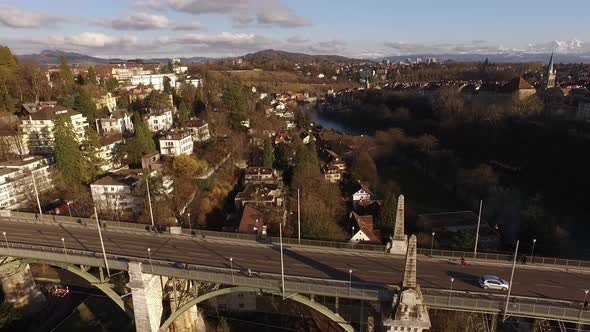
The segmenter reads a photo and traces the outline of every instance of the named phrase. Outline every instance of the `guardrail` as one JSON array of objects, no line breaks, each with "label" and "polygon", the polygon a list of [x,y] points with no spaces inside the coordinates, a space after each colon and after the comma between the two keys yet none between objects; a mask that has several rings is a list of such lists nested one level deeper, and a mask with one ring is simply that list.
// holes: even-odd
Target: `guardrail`
[{"label": "guardrail", "polygon": [[[577,323],[577,322],[590,323],[590,311],[586,311],[581,308],[571,308],[564,306],[553,306],[555,305],[518,302],[509,302],[507,315],[511,315],[535,318],[548,318]],[[504,311],[505,305],[504,301],[497,300],[477,299],[446,295],[438,295],[424,294],[424,304],[430,307],[446,309],[450,309],[474,312],[479,312],[500,313]]]},{"label": "guardrail", "polygon": [[[418,248],[418,254],[426,256],[460,258],[495,261],[502,262],[511,262],[514,255],[508,254],[480,252],[475,255],[471,252],[422,248]],[[385,252],[385,246],[381,245],[357,244],[346,242],[341,242],[306,239],[301,239],[289,238],[283,237],[283,244],[319,247],[324,247],[340,249],[359,250],[374,252]],[[590,261],[536,256],[532,259],[527,256],[527,263],[539,265],[572,268],[590,268]],[[181,233],[185,235],[201,236],[225,239],[252,241],[256,241],[259,239],[254,235],[229,232],[222,232],[194,229],[190,230],[186,228],[182,228]],[[51,221],[75,224],[84,224],[91,225],[96,223],[96,219],[72,217],[57,215],[42,215],[41,221]],[[129,229],[139,231],[149,231],[152,225],[113,221],[100,220],[101,224],[107,228],[116,228]],[[35,220],[35,214],[23,212],[7,211],[10,212],[10,217],[31,220]],[[273,243],[279,243],[279,237],[269,237],[268,239]]]}]

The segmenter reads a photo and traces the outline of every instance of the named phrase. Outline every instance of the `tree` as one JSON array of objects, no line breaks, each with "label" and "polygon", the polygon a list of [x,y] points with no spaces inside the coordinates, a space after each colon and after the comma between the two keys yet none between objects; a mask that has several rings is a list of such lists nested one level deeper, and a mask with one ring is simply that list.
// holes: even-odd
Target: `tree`
[{"label": "tree", "polygon": [[144,101],[146,109],[160,110],[165,109],[170,107],[170,98],[168,94],[160,92],[156,90],[154,90],[148,94]]},{"label": "tree", "polygon": [[93,124],[99,116],[98,111],[96,107],[96,103],[92,99],[92,93],[89,88],[83,87],[79,89],[75,95],[73,108],[81,113],[88,118],[88,122]]},{"label": "tree", "polygon": [[75,85],[75,78],[73,73],[64,56],[62,55],[60,58],[60,77],[62,85],[62,90],[64,95],[70,94],[74,91]]},{"label": "tree", "polygon": [[361,151],[356,153],[353,157],[350,170],[352,177],[358,180],[366,181],[372,186],[376,185],[378,181],[378,175],[377,168],[373,159],[365,149]]},{"label": "tree", "polygon": [[22,310],[15,308],[13,304],[5,302],[0,303],[0,329],[8,328],[9,329],[14,328],[14,323],[22,319],[23,318],[23,314]]},{"label": "tree", "polygon": [[56,166],[60,173],[65,183],[69,185],[78,185],[87,182],[91,177],[89,169],[91,169],[84,154],[80,149],[78,140],[69,116],[61,116],[56,119],[53,131],[55,143],[55,158]]},{"label": "tree", "polygon": [[94,67],[95,66],[89,66],[87,73],[87,77],[86,79],[87,83],[91,84],[96,85],[98,84],[96,71]]},{"label": "tree", "polygon": [[100,157],[99,153],[100,147],[100,138],[98,133],[93,129],[89,128],[86,130],[86,134],[82,143],[83,149],[83,154],[88,163],[88,169],[87,169],[89,176],[93,179],[102,172],[102,166],[106,165],[106,161]]},{"label": "tree", "polygon": [[273,167],[274,157],[274,153],[272,143],[270,139],[266,139],[264,143],[263,158],[263,166],[266,167]]},{"label": "tree", "polygon": [[466,189],[478,195],[481,200],[486,197],[492,188],[496,186],[499,182],[499,177],[491,166],[483,164],[480,164],[478,168],[469,170],[459,170],[459,180],[464,186],[465,184]]},{"label": "tree", "polygon": [[178,177],[188,179],[195,179],[200,175],[207,170],[208,166],[207,162],[203,160],[200,160],[190,155],[181,155],[174,158],[172,165],[173,170]]},{"label": "tree", "polygon": [[242,87],[239,83],[231,81],[227,83],[224,87],[222,91],[222,100],[225,106],[230,112],[234,113],[238,113],[242,114],[245,113],[247,101],[246,95]]},{"label": "tree", "polygon": [[128,163],[133,164],[140,164],[141,160],[144,155],[149,153],[156,152],[156,149],[152,134],[147,125],[138,117],[136,117],[136,121],[134,123],[134,135],[132,139],[126,144],[125,152],[127,156]]}]

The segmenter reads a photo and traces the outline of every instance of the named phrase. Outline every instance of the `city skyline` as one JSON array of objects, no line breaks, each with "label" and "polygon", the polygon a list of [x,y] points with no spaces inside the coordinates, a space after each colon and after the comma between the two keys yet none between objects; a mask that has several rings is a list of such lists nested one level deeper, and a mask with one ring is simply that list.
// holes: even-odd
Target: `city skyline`
[{"label": "city skyline", "polygon": [[458,0],[448,5],[429,0],[416,3],[392,4],[387,1],[376,0],[363,3],[344,1],[336,4],[326,2],[265,0],[171,0],[159,1],[145,0],[109,2],[88,1],[79,3],[68,0],[60,0],[49,3],[34,0],[10,1],[0,5],[0,33],[4,36],[3,41],[18,54],[35,53],[45,49],[56,49],[83,53],[95,56],[108,57],[204,56],[209,57],[236,56],[265,49],[275,49],[316,54],[336,54],[360,58],[377,58],[387,56],[421,54],[461,54],[468,53],[491,54],[517,52],[540,53],[556,52],[570,54],[590,52],[590,45],[584,40],[582,31],[590,29],[590,23],[583,19],[584,9],[590,9],[590,4],[582,1],[572,1],[556,6],[546,1],[521,1],[516,5],[503,0],[471,9],[466,1]]}]

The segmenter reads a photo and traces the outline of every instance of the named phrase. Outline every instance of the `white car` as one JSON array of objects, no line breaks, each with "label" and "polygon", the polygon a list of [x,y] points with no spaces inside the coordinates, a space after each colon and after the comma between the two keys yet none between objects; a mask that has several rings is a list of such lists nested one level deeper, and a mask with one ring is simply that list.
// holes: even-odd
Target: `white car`
[{"label": "white car", "polygon": [[484,275],[479,279],[479,283],[482,288],[487,289],[492,289],[506,291],[509,289],[509,284],[507,281],[496,276],[488,275]]}]

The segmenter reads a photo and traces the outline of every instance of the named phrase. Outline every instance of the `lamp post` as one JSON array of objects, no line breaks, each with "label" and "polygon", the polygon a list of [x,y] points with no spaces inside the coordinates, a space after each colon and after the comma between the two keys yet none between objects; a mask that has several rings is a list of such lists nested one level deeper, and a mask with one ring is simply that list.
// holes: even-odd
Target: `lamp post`
[{"label": "lamp post", "polygon": [[532,265],[535,261],[534,262],[535,256],[534,256],[535,254],[535,243],[537,243],[537,239],[533,239],[533,247],[531,249],[531,263]]},{"label": "lamp post", "polygon": [[435,234],[435,232],[432,232],[431,241],[430,256],[434,255],[433,254],[433,246]]},{"label": "lamp post", "polygon": [[40,200],[38,192],[34,175],[34,171],[31,171],[31,176],[35,194],[39,212],[39,216],[42,217],[43,214],[42,211]]},{"label": "lamp post", "polygon": [[153,267],[151,253],[151,248],[147,248],[148,256],[150,267],[151,272],[153,275]]},{"label": "lamp post", "polygon": [[232,284],[235,284],[234,274],[233,267],[233,257],[230,257],[229,260],[230,262],[230,266],[232,278]]},{"label": "lamp post", "polygon": [[580,319],[581,317],[583,312],[586,307],[586,302],[588,294],[590,291],[589,289],[585,289],[584,292],[585,293],[584,298],[584,302],[583,300],[582,305],[579,315]]},{"label": "lamp post", "polygon": [[453,288],[454,277],[451,277],[450,280],[450,287],[448,301],[448,305],[450,305],[451,299]]},{"label": "lamp post", "polygon": [[94,209],[98,232],[101,245],[106,269],[107,269],[107,273],[110,279],[110,271],[106,254],[104,243],[103,241],[101,229],[98,217],[96,206],[95,205]]},{"label": "lamp post", "polygon": [[280,246],[280,255],[281,269],[281,273],[282,293],[283,301],[285,298],[285,286],[284,269],[283,252],[282,233],[282,223],[279,223]]},{"label": "lamp post", "polygon": [[9,254],[10,254],[10,250],[9,243],[7,239],[7,234],[4,230],[2,233],[2,234],[5,240],[6,246]]},{"label": "lamp post", "polygon": [[354,270],[350,269],[349,270],[349,296],[350,296],[352,285],[352,271]]},{"label": "lamp post", "polygon": [[189,228],[189,232],[191,236],[192,234],[192,223],[190,217],[190,212],[188,213],[187,213]]},{"label": "lamp post", "polygon": [[155,225],[154,224],[153,212],[152,208],[150,192],[149,187],[149,174],[147,178],[146,176],[147,197],[148,197],[149,208],[151,221],[152,229]]},{"label": "lamp post", "polygon": [[300,191],[298,187],[297,192],[297,201],[298,219],[298,244],[300,244],[301,236],[301,230],[300,215],[301,217],[300,210]]},{"label": "lamp post", "polygon": [[515,251],[514,255],[513,264],[508,290],[506,299],[505,308],[503,315],[504,315],[503,319],[505,320],[506,319],[509,301],[509,299],[512,287],[514,274],[518,253],[519,241],[517,240]]},{"label": "lamp post", "polygon": [[70,217],[72,217],[70,202],[68,202],[70,201],[66,202],[66,204],[68,208],[68,212]]},{"label": "lamp post", "polygon": [[479,212],[478,217],[478,221],[476,231],[475,243],[474,250],[474,259],[475,257],[476,259],[478,246],[479,234],[481,220],[481,216],[482,210],[483,200],[480,200]]},{"label": "lamp post", "polygon": [[66,262],[70,263],[69,262],[69,258],[67,252],[67,250],[65,244],[65,238],[62,237],[61,239],[64,250],[64,253],[66,257]]}]

